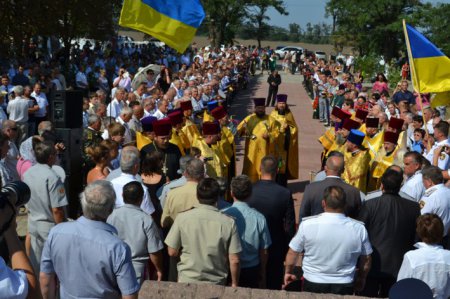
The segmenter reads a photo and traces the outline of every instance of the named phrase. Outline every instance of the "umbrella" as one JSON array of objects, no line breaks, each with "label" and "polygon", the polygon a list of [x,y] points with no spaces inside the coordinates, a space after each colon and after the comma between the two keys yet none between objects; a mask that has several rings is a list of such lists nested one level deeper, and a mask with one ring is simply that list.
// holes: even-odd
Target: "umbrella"
[{"label": "umbrella", "polygon": [[155,80],[158,75],[159,75],[161,67],[162,66],[154,64],[150,64],[145,67],[141,67],[135,75],[132,81],[132,89],[135,90],[136,90],[140,83],[145,82],[147,82],[147,77],[146,73],[149,69],[153,70],[155,75],[154,76]]}]

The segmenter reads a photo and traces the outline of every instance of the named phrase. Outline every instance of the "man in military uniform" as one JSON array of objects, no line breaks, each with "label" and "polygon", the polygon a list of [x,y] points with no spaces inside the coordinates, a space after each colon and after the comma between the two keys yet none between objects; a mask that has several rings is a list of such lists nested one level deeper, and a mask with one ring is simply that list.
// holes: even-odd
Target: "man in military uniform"
[{"label": "man in military uniform", "polygon": [[84,173],[83,176],[83,181],[87,177],[87,173],[96,165],[92,160],[87,153],[87,148],[92,147],[98,146],[103,140],[101,131],[100,131],[102,123],[100,118],[96,115],[90,115],[88,119],[88,127],[84,128],[82,138],[82,154],[83,164],[82,168]]},{"label": "man in military uniform", "polygon": [[180,103],[180,107],[184,117],[185,121],[184,125],[182,129],[183,133],[185,134],[188,139],[190,144],[192,145],[195,139],[200,136],[200,132],[199,132],[198,128],[192,119],[192,114],[193,108],[192,103],[189,99],[188,101],[181,101]]},{"label": "man in military uniform", "polygon": [[254,98],[255,111],[256,112],[248,116],[238,125],[237,129],[239,136],[245,136],[245,149],[243,169],[242,173],[247,175],[255,183],[260,177],[260,164],[263,157],[274,153],[274,146],[279,134],[277,122],[274,118],[265,113],[265,98]]},{"label": "man in military uniform", "polygon": [[221,136],[220,140],[217,145],[225,156],[226,156],[227,160],[228,178],[228,182],[231,182],[231,178],[236,177],[236,166],[235,159],[236,155],[235,142],[234,136],[228,125],[230,121],[227,112],[223,106],[219,106],[211,111],[211,113],[215,120],[219,123],[221,130]]},{"label": "man in military uniform", "polygon": [[[197,197],[200,204],[192,209],[178,214],[165,240],[168,247],[168,252],[171,257],[176,257],[180,256],[180,261],[178,264],[179,282],[186,283],[199,283],[197,282],[225,285],[227,282],[228,273],[231,273],[231,287],[238,287],[239,271],[240,263],[239,254],[242,250],[240,240],[234,220],[230,217],[223,214],[216,208],[219,192],[219,184],[212,178],[205,178],[198,183],[197,190]],[[202,218],[202,222],[197,220]]]},{"label": "man in military uniform", "polygon": [[274,147],[274,154],[279,159],[280,165],[277,177],[277,182],[283,186],[287,187],[287,180],[298,179],[298,129],[294,117],[287,104],[287,94],[277,94],[277,103],[275,109],[271,112],[270,116],[277,120],[279,125],[279,137],[276,141]]},{"label": "man in military uniform", "polygon": [[442,220],[444,227],[444,238],[443,243],[445,249],[449,249],[450,245],[449,237],[450,223],[450,193],[448,188],[443,184],[444,182],[443,176],[440,168],[436,166],[426,166],[422,171],[423,184],[426,189],[423,197],[419,202],[422,214],[430,213],[438,215]]},{"label": "man in military uniform", "polygon": [[65,221],[65,214],[64,210],[68,203],[66,196],[64,185],[57,173],[52,168],[56,161],[57,157],[57,153],[53,143],[45,141],[37,144],[34,151],[37,163],[30,168],[24,175],[23,181],[29,186],[31,193],[31,198],[27,205],[28,211],[28,227],[30,242],[25,242],[31,246],[28,250],[30,259],[35,273],[39,273],[42,251],[46,240],[51,229],[57,224]]},{"label": "man in military uniform", "polygon": [[171,137],[172,127],[170,120],[169,118],[158,120],[153,123],[153,126],[155,137],[153,142],[143,147],[140,152],[141,156],[141,162],[145,157],[145,155],[154,151],[162,152],[163,156],[163,166],[161,170],[164,175],[170,179],[168,180],[174,180],[180,176],[177,172],[179,168],[179,160],[182,155],[178,147],[175,145],[169,142]]},{"label": "man in military uniform", "polygon": [[168,114],[168,116],[172,125],[172,133],[170,141],[173,144],[177,145],[180,150],[181,154],[184,156],[188,152],[190,148],[190,144],[188,139],[187,137],[182,130],[183,122],[184,122],[183,115],[181,111],[175,111]]},{"label": "man in military uniform", "polygon": [[193,147],[198,148],[201,152],[201,156],[204,157],[204,160],[206,168],[206,172],[208,176],[213,178],[222,177],[227,178],[227,159],[222,151],[218,145],[221,137],[221,133],[219,124],[212,122],[204,122],[202,126],[202,137],[198,137],[194,142]]},{"label": "man in military uniform", "polygon": [[364,193],[366,192],[367,182],[367,176],[369,168],[370,159],[370,155],[366,149],[362,145],[363,139],[364,141],[365,134],[358,130],[351,130],[346,142],[346,150],[344,154],[345,168],[342,178],[349,184],[357,188]]}]

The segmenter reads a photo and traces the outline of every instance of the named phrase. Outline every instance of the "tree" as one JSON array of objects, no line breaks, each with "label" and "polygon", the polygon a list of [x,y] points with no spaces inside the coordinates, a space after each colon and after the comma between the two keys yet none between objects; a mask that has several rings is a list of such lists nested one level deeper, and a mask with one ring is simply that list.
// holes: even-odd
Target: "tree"
[{"label": "tree", "polygon": [[419,28],[428,38],[448,56],[450,55],[450,4],[448,3],[441,3],[433,6],[429,3],[427,3],[414,12],[410,20],[412,25]]},{"label": "tree", "polygon": [[295,23],[291,23],[290,25],[289,23],[289,32],[290,36],[289,40],[295,42],[299,42],[301,37],[301,28],[299,24]]},{"label": "tree", "polygon": [[326,15],[332,16],[335,23],[335,29],[333,33],[333,40],[338,47],[345,45],[351,46],[358,50],[360,55],[375,53],[383,55],[387,61],[398,56],[399,50],[403,47],[402,28],[402,19],[406,18],[420,6],[420,0],[379,0],[375,1],[365,0],[329,0],[326,6]]},{"label": "tree", "polygon": [[250,22],[254,23],[256,26],[255,36],[258,42],[258,47],[261,48],[261,41],[267,34],[268,30],[268,26],[266,22],[271,19],[266,15],[269,8],[273,7],[278,12],[283,15],[288,15],[283,0],[252,0],[248,8],[248,15]]},{"label": "tree", "polygon": [[221,44],[233,44],[233,40],[238,27],[241,23],[241,20],[246,16],[246,12],[245,8],[249,5],[249,1],[241,0],[204,0],[202,1],[206,16],[204,21],[207,28],[208,26],[209,38],[213,47],[220,47]]}]

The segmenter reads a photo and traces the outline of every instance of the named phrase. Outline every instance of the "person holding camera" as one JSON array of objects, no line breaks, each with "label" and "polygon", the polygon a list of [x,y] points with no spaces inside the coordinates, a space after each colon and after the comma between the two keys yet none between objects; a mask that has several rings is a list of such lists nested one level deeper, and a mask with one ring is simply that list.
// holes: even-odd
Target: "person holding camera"
[{"label": "person holding camera", "polygon": [[39,274],[39,267],[41,259],[42,250],[51,228],[65,220],[65,214],[64,209],[68,204],[64,186],[59,176],[52,168],[56,161],[57,157],[57,152],[53,143],[48,141],[43,141],[35,146],[34,151],[37,163],[30,168],[24,175],[23,181],[28,185],[31,191],[31,199],[27,206],[29,211],[28,216],[28,228],[31,246],[28,253],[35,272]]},{"label": "person holding camera", "polygon": [[41,295],[38,282],[30,262],[26,254],[21,241],[19,239],[16,229],[16,209],[26,203],[30,198],[28,186],[21,182],[16,182],[2,188],[0,199],[0,236],[7,245],[9,253],[9,260],[11,268],[7,266],[4,258],[0,256],[0,298],[42,298]]}]

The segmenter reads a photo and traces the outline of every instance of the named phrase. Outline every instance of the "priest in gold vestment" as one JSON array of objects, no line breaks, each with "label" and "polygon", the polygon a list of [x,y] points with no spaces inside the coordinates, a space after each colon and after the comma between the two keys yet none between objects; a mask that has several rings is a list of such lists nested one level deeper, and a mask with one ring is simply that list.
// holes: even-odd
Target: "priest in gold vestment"
[{"label": "priest in gold vestment", "polygon": [[359,189],[361,192],[366,193],[367,181],[370,159],[370,155],[366,149],[361,145],[365,137],[365,134],[358,130],[351,130],[346,142],[346,152],[344,153],[345,169],[342,178],[349,184]]},{"label": "priest in gold vestment", "polygon": [[369,185],[368,187],[370,190],[368,191],[379,190],[381,183],[381,178],[385,171],[398,160],[403,160],[403,155],[399,157],[400,152],[400,148],[397,144],[399,138],[399,134],[392,132],[388,131],[384,133],[384,139],[383,148],[380,149],[371,165]]},{"label": "priest in gold vestment", "polygon": [[279,132],[277,122],[274,118],[265,114],[265,98],[254,98],[255,109],[255,113],[248,116],[238,125],[237,130],[238,134],[245,137],[245,151],[243,169],[242,173],[247,175],[254,182],[260,179],[260,167],[262,158],[267,155],[274,154],[274,144],[278,137]]},{"label": "priest in gold vestment", "polygon": [[157,119],[156,117],[152,116],[147,116],[141,120],[142,128],[142,132],[136,132],[136,143],[138,150],[140,150],[145,146],[148,144],[152,143],[155,136],[153,129],[153,123],[158,120]]},{"label": "priest in gold vestment", "polygon": [[236,155],[235,144],[235,139],[233,134],[228,127],[229,121],[228,114],[223,106],[219,106],[212,110],[211,114],[214,118],[219,124],[221,129],[221,138],[217,145],[225,156],[227,161],[226,161],[228,173],[228,182],[231,182],[231,179],[236,176],[236,166],[235,159]]},{"label": "priest in gold vestment", "polygon": [[279,134],[274,146],[274,155],[279,161],[279,169],[276,180],[280,184],[286,187],[287,185],[287,180],[298,179],[298,129],[293,115],[287,105],[287,94],[278,94],[276,98],[277,102],[275,109],[271,112],[270,116],[277,120],[279,127]]},{"label": "priest in gold vestment", "polygon": [[368,149],[371,159],[374,159],[376,155],[382,146],[383,144],[383,138],[384,132],[379,130],[379,118],[369,117],[368,117],[365,122],[366,126],[366,136],[363,142],[363,146]]},{"label": "priest in gold vestment", "polygon": [[168,116],[172,125],[172,133],[171,137],[170,142],[174,144],[179,148],[182,155],[183,157],[188,152],[190,148],[190,144],[188,139],[187,137],[182,130],[183,122],[184,122],[183,115],[181,111],[175,111],[168,114]]},{"label": "priest in gold vestment", "polygon": [[192,103],[189,99],[188,101],[181,101],[180,103],[180,107],[182,112],[185,119],[185,122],[183,127],[182,130],[184,134],[187,138],[190,144],[192,145],[195,139],[200,136],[200,133],[196,124],[193,122],[192,117],[192,112],[193,110]]},{"label": "priest in gold vestment", "polygon": [[204,159],[206,170],[206,174],[210,177],[215,178],[220,177],[227,178],[227,168],[226,159],[223,153],[217,145],[217,144],[221,137],[220,136],[221,133],[219,124],[215,122],[203,122],[202,127],[202,136],[197,137],[194,142],[192,146],[197,148],[201,151],[201,155]]}]

